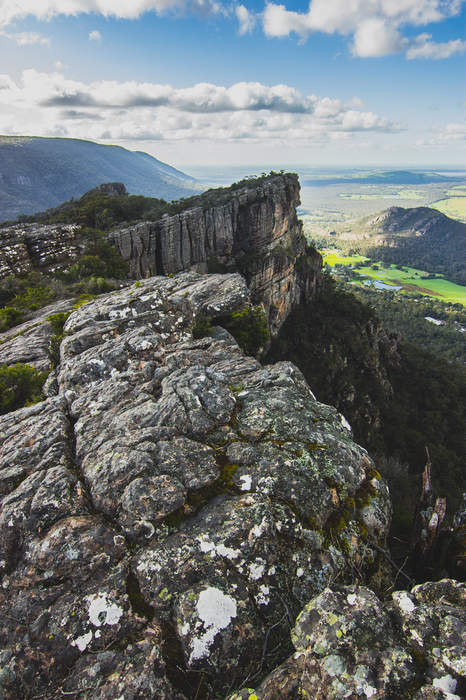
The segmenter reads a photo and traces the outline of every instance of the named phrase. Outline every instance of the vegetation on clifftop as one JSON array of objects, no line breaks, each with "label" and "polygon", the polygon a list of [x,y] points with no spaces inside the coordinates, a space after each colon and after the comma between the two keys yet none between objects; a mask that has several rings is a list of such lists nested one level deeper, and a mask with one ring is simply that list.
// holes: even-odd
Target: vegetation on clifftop
[{"label": "vegetation on clifftop", "polygon": [[[27,216],[21,216],[19,220],[24,223],[38,222],[43,223],[77,223],[87,227],[96,228],[106,231],[123,222],[129,223],[142,220],[155,221],[161,218],[165,214],[171,216],[190,208],[198,206],[205,209],[227,203],[238,190],[245,189],[254,190],[271,177],[283,174],[272,171],[269,173],[245,178],[227,187],[210,189],[200,194],[170,202],[162,199],[137,195],[119,194],[108,193],[97,188],[88,192],[78,199],[68,201],[55,208]],[[3,226],[9,225],[13,222],[4,222]]]}]

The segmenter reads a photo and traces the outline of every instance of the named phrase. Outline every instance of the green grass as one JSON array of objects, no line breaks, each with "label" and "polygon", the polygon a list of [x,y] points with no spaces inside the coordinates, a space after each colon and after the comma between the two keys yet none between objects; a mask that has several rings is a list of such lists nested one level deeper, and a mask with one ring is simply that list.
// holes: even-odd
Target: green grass
[{"label": "green grass", "polygon": [[346,265],[354,264],[364,262],[370,259],[365,256],[359,255],[342,255],[339,253],[329,250],[324,249],[320,251],[323,257],[323,262],[332,267],[337,264]]},{"label": "green grass", "polygon": [[397,197],[401,199],[416,200],[420,200],[424,199],[423,191],[417,190],[402,189],[397,192]]},{"label": "green grass", "polygon": [[[393,265],[388,266],[384,268],[380,262],[373,261],[373,264],[379,265],[379,270],[363,263],[370,261],[367,257],[360,255],[344,255],[340,252],[329,249],[324,249],[319,251],[323,257],[323,262],[332,267],[336,265],[353,266],[354,271],[370,279],[402,287],[404,292],[413,292],[423,295],[432,297],[442,301],[461,304],[466,307],[466,286],[459,285],[444,279],[441,275],[437,275],[435,279],[423,279],[428,273],[422,270],[405,266],[401,269]],[[354,283],[361,285],[364,280],[359,280]]]},{"label": "green grass", "polygon": [[[437,201],[430,205],[433,208],[454,219],[457,219],[462,221],[466,221],[466,191],[462,190],[454,193],[456,195],[445,199]],[[463,191],[465,195],[461,195]],[[453,193],[453,190],[448,191]]]},{"label": "green grass", "polygon": [[404,267],[402,271],[394,266],[384,269],[375,270],[370,267],[362,266],[355,269],[358,273],[365,274],[369,278],[390,284],[399,285],[403,285],[403,291],[417,292],[423,295],[434,297],[442,301],[454,303],[459,303],[466,306],[466,287],[464,286],[455,284],[439,276],[434,279],[422,279],[422,277],[428,273],[414,268]]}]

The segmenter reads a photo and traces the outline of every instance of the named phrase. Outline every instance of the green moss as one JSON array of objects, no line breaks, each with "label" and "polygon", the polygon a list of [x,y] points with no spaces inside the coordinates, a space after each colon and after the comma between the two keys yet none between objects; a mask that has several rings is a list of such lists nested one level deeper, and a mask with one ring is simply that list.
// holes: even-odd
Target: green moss
[{"label": "green moss", "polygon": [[241,384],[237,384],[239,385],[228,385],[228,387],[232,393],[240,393],[242,390],[243,392],[243,385]]},{"label": "green moss", "polygon": [[172,597],[172,595],[165,586],[159,593],[158,596],[161,600],[165,601],[169,601]]}]

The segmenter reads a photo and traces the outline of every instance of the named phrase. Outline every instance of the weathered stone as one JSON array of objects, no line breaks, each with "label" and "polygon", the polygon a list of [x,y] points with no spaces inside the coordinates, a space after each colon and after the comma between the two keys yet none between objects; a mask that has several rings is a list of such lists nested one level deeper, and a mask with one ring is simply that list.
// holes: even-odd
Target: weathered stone
[{"label": "weathered stone", "polygon": [[398,591],[393,594],[394,607],[381,603],[371,590],[357,586],[328,588],[308,603],[297,619],[291,636],[296,653],[269,675],[257,690],[248,687],[232,695],[229,700],[244,700],[252,697],[258,700],[275,700],[290,698],[314,698],[318,700],[341,700],[345,698],[409,698],[416,700],[461,700],[466,687],[466,675],[464,651],[466,639],[466,585],[449,580],[417,586],[410,592]]},{"label": "weathered stone", "polygon": [[77,224],[59,224],[47,225],[35,223],[29,224],[17,224],[1,229],[2,246],[0,252],[0,279],[13,275],[24,274],[36,269],[46,272],[53,272],[64,267],[77,258],[82,251],[82,243],[79,236],[81,226]]},{"label": "weathered stone", "polygon": [[38,313],[33,314],[34,318],[26,322],[12,328],[5,332],[0,334],[0,364],[9,365],[20,363],[27,363],[41,371],[49,370],[51,364],[50,351],[50,341],[54,332],[50,323],[47,318],[54,314],[70,310],[73,304],[72,300],[61,300],[44,308]]},{"label": "weathered stone", "polygon": [[74,311],[66,322],[56,377],[56,397],[0,419],[3,444],[0,462],[4,496],[0,506],[0,536],[7,548],[0,599],[0,615],[7,621],[0,637],[5,669],[0,676],[4,698],[22,697],[34,677],[35,687],[47,696],[62,692],[82,692],[84,697],[196,697],[214,697],[280,663],[290,650],[288,630],[300,608],[333,580],[380,570],[377,546],[383,544],[391,514],[388,493],[365,450],[352,443],[351,434],[336,410],[318,403],[297,368],[286,362],[264,368],[255,358],[245,357],[230,334],[217,329],[212,336],[195,340],[191,332],[200,314],[225,316],[251,302],[244,279],[237,274],[203,276],[187,272],[172,278],[153,278],[95,300]]}]

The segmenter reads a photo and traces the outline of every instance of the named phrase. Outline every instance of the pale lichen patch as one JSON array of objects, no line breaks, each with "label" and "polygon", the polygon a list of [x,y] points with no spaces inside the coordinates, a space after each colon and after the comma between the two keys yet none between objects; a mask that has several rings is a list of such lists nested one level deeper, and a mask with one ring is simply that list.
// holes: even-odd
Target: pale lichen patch
[{"label": "pale lichen patch", "polygon": [[88,612],[90,621],[94,626],[99,627],[103,624],[114,625],[118,623],[123,613],[122,609],[114,603],[109,602],[106,593],[98,593],[87,597],[89,604]]},{"label": "pale lichen patch", "polygon": [[76,647],[80,650],[78,651],[83,652],[91,641],[93,636],[92,631],[89,631],[89,632],[79,637],[72,641],[71,645]]},{"label": "pale lichen patch", "polygon": [[199,619],[203,624],[205,631],[203,635],[199,638],[193,638],[192,643],[192,650],[189,662],[206,657],[217,633],[229,625],[232,618],[236,617],[237,613],[236,601],[231,597],[225,594],[219,589],[213,587],[209,587],[200,593],[197,603],[196,608]]}]

